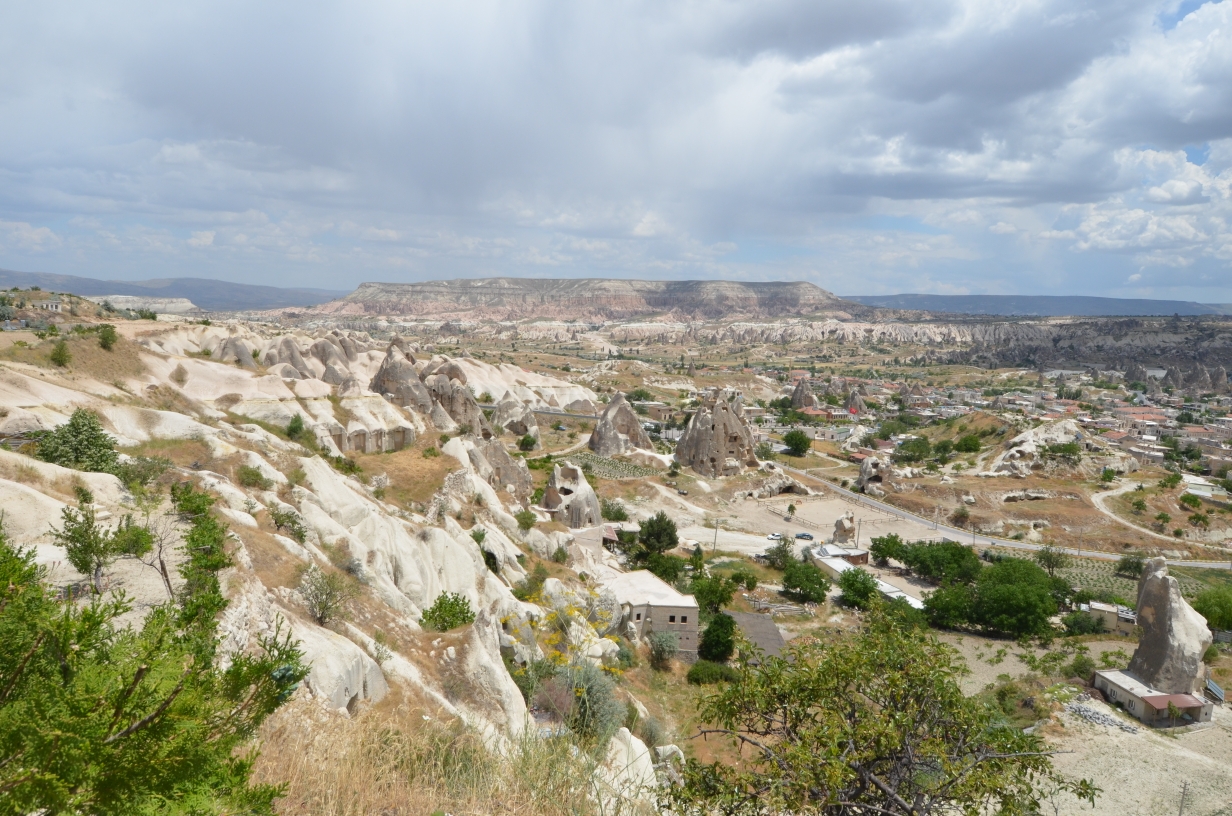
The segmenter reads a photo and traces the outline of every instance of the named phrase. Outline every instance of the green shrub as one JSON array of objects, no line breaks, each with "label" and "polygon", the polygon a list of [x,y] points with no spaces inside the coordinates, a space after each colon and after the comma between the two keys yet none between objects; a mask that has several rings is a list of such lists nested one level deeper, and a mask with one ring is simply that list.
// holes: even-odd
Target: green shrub
[{"label": "green shrub", "polygon": [[740,678],[740,672],[735,668],[722,663],[717,663],[702,659],[694,663],[686,675],[687,682],[694,685],[711,685],[721,682],[737,682]]},{"label": "green shrub", "polygon": [[622,502],[615,500],[601,499],[601,514],[603,519],[611,521],[626,521],[629,517],[626,509]]},{"label": "green shrub", "polygon": [[115,450],[115,440],[104,431],[97,415],[85,409],[79,408],[73,412],[68,422],[49,432],[43,432],[37,435],[37,457],[42,460],[73,469],[94,472],[115,473],[118,467],[118,456]]},{"label": "green shrub", "polygon": [[824,574],[816,566],[798,561],[793,561],[785,570],[782,583],[783,587],[783,594],[790,599],[802,602],[821,603],[825,601],[830,585]]},{"label": "green shrub", "polygon": [[877,595],[877,581],[870,573],[858,568],[852,568],[843,572],[838,579],[838,584],[842,592],[840,599],[842,603],[848,606],[864,609],[869,606]]},{"label": "green shrub", "polygon": [[512,590],[514,597],[522,601],[530,601],[536,596],[549,576],[548,569],[541,563],[537,563],[529,576]]},{"label": "green shrub", "polygon": [[812,441],[809,436],[800,430],[796,429],[788,432],[783,436],[783,441],[788,453],[793,456],[798,457],[802,457],[808,452],[811,447]]},{"label": "green shrub", "polygon": [[270,519],[277,531],[285,530],[298,542],[303,543],[306,537],[307,531],[299,515],[291,510],[284,510],[277,507],[271,507],[268,511]]},{"label": "green shrub", "polygon": [[968,434],[959,438],[954,444],[954,450],[960,453],[977,453],[981,450],[981,445],[979,436],[975,434]]},{"label": "green shrub", "polygon": [[435,446],[429,446],[423,450],[422,455],[425,458],[434,458],[440,456],[439,452]]},{"label": "green shrub", "polygon": [[564,716],[565,722],[574,733],[596,745],[605,745],[609,737],[624,724],[626,706],[617,698],[615,681],[600,668],[588,662],[570,665],[564,676],[572,691],[572,704]]},{"label": "green shrub", "polygon": [[1208,624],[1212,629],[1225,630],[1232,630],[1232,586],[1226,585],[1204,589],[1199,593],[1193,604],[1194,609],[1206,619]]},{"label": "green shrub", "polygon": [[1073,611],[1062,618],[1062,623],[1068,635],[1083,635],[1100,633],[1105,630],[1103,620],[1083,611]]},{"label": "green shrub", "polygon": [[656,670],[666,670],[678,652],[678,636],[673,632],[652,632],[647,638],[650,665]]},{"label": "green shrub", "polygon": [[334,469],[344,474],[351,475],[361,474],[363,471],[362,467],[353,459],[343,456],[326,456],[326,458]]},{"label": "green shrub", "polygon": [[348,576],[340,573],[323,571],[314,563],[302,575],[299,590],[307,609],[317,623],[323,625],[336,618],[344,612],[347,603],[358,595],[358,588]]},{"label": "green shrub", "polygon": [[1204,663],[1211,664],[1218,660],[1220,653],[1219,647],[1213,643],[1205,650],[1203,657]]},{"label": "green shrub", "polygon": [[742,587],[747,591],[752,591],[756,589],[758,585],[757,575],[745,566],[738,566],[731,572],[731,579],[738,587]]},{"label": "green shrub", "polygon": [[296,414],[290,420],[286,428],[286,434],[289,439],[298,440],[305,430],[305,424],[301,414]]},{"label": "green shrub", "polygon": [[730,659],[735,649],[735,638],[736,626],[734,618],[726,614],[717,614],[711,621],[703,633],[698,646],[698,656],[704,661],[710,661],[714,663],[724,663]]},{"label": "green shrub", "polygon": [[118,339],[118,335],[114,326],[110,324],[103,324],[98,327],[98,333],[99,345],[103,350],[110,351],[114,346]]},{"label": "green shrub", "polygon": [[1069,675],[1086,680],[1090,678],[1096,667],[1095,661],[1088,655],[1083,652],[1075,656],[1069,667]]},{"label": "green shrub", "polygon": [[521,532],[527,532],[536,524],[537,517],[532,510],[524,509],[513,515]]},{"label": "green shrub", "polygon": [[532,434],[527,434],[518,439],[518,449],[525,452],[533,451],[539,442]]},{"label": "green shrub", "polygon": [[444,592],[437,596],[432,606],[423,613],[421,623],[424,627],[443,632],[474,622],[475,615],[467,598],[461,594]]},{"label": "green shrub", "polygon": [[66,367],[72,362],[72,355],[65,340],[60,338],[54,345],[49,355],[49,360],[58,367]]},{"label": "green shrub", "polygon": [[251,488],[258,488],[264,490],[268,490],[273,487],[273,481],[266,477],[259,468],[251,466],[243,465],[238,468],[237,473],[237,480],[241,486]]},{"label": "green shrub", "polygon": [[551,560],[556,563],[565,564],[568,560],[569,555],[567,549],[563,546],[558,546],[552,554]]},{"label": "green shrub", "polygon": [[160,478],[173,464],[169,459],[158,457],[133,457],[119,464],[115,470],[115,474],[125,486],[131,489],[135,487],[145,487]]}]

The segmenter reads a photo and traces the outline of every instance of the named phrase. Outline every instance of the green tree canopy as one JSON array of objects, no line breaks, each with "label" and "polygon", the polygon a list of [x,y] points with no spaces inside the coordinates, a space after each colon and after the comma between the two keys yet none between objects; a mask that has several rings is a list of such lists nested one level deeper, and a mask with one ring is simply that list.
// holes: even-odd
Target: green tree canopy
[{"label": "green tree canopy", "polygon": [[801,602],[821,603],[825,601],[830,585],[824,573],[812,564],[794,560],[785,569],[782,583],[784,595],[793,600]]},{"label": "green tree canopy", "polygon": [[838,585],[842,592],[841,601],[847,605],[863,609],[868,607],[877,596],[877,581],[870,573],[858,568],[853,568],[845,571],[839,576]]},{"label": "green tree canopy", "polygon": [[1209,626],[1214,629],[1227,630],[1232,630],[1232,586],[1224,585],[1203,590],[1194,601],[1193,606],[1207,621]]},{"label": "green tree canopy", "polygon": [[884,536],[874,537],[871,542],[870,554],[878,566],[887,566],[889,559],[901,561],[907,548],[899,534],[892,533]]},{"label": "green tree canopy", "polygon": [[833,642],[791,646],[784,658],[741,655],[736,664],[743,677],[703,699],[700,709],[704,734],[727,737],[747,750],[743,764],[688,762],[683,786],[669,788],[662,804],[679,814],[735,814],[800,813],[867,814],[1038,813],[1045,787],[1058,787],[1092,803],[1098,791],[1090,782],[1069,780],[1055,772],[1041,738],[999,725],[996,712],[963,694],[956,680],[962,668],[954,650],[918,629],[906,628],[876,611],[862,633]]},{"label": "green tree canopy", "polygon": [[678,544],[677,528],[675,523],[664,511],[660,511],[642,523],[639,534],[639,542],[648,553],[665,553],[676,548]]},{"label": "green tree canopy", "polygon": [[982,571],[975,587],[975,596],[971,612],[972,622],[992,631],[1018,636],[1042,634],[1050,629],[1049,619],[1058,611],[1053,594],[1053,584],[1046,572],[1034,563],[1022,559],[1006,558]]},{"label": "green tree canopy", "polygon": [[37,457],[42,460],[73,469],[92,472],[114,473],[118,466],[118,458],[115,448],[115,440],[105,432],[97,415],[85,409],[79,408],[74,411],[68,422],[51,431],[42,433],[37,440]]},{"label": "green tree canopy", "polygon": [[919,575],[936,583],[950,582],[969,583],[977,578],[982,568],[980,560],[970,548],[957,542],[944,541],[935,543],[918,543],[909,545],[899,559],[908,567]]},{"label": "green tree canopy", "polygon": [[736,625],[734,618],[726,614],[717,614],[711,621],[703,633],[698,646],[698,655],[700,659],[717,663],[724,663],[731,658],[735,648]]},{"label": "green tree canopy", "polygon": [[811,440],[808,435],[799,429],[795,429],[788,432],[784,435],[783,440],[789,454],[798,457],[804,456],[809,450],[811,446]]}]

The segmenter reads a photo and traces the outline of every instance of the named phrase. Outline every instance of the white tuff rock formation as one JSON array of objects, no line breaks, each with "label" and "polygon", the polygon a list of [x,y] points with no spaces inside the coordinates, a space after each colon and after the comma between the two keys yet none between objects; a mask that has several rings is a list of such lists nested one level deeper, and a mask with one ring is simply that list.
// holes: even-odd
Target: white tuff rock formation
[{"label": "white tuff rock formation", "polygon": [[592,527],[600,523],[601,517],[599,500],[593,489],[589,484],[581,468],[570,462],[566,461],[555,465],[547,483],[541,506],[557,520],[572,528]]},{"label": "white tuff rock formation", "polygon": [[1186,602],[1176,579],[1168,575],[1165,558],[1157,557],[1148,560],[1139,582],[1137,609],[1137,621],[1144,631],[1127,670],[1148,685],[1166,693],[1195,693],[1202,696],[1207,670],[1202,657],[1214,640],[1205,619]]},{"label": "white tuff rock formation", "polygon": [[641,425],[641,421],[627,401],[623,393],[617,393],[611,401],[596,424],[588,443],[590,449],[601,456],[609,457],[627,453],[636,448],[653,450],[653,445],[647,434]]},{"label": "white tuff rock formation", "polygon": [[736,475],[746,467],[757,467],[758,463],[754,452],[754,437],[744,417],[741,399],[737,395],[729,399],[720,394],[706,399],[692,417],[676,447],[676,459],[681,465],[692,468],[703,476],[714,477]]}]

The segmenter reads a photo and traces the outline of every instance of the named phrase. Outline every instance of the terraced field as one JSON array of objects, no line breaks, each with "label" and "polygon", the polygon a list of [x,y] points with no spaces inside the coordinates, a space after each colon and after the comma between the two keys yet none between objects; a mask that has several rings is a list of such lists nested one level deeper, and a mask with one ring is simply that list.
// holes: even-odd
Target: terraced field
[{"label": "terraced field", "polygon": [[584,451],[570,454],[560,458],[569,460],[584,468],[589,464],[589,472],[601,479],[620,479],[643,478],[658,475],[659,471],[652,468],[638,465],[625,461],[602,457],[588,451]]}]

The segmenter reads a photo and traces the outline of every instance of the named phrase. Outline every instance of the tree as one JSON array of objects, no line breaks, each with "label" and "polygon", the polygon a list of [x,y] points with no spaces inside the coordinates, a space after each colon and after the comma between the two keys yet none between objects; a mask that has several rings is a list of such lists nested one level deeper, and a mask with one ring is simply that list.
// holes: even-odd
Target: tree
[{"label": "tree", "polygon": [[316,564],[312,564],[304,572],[301,578],[299,591],[309,612],[318,624],[323,625],[336,618],[343,612],[347,603],[358,595],[358,589],[349,577],[339,573],[322,571]]},{"label": "tree", "polygon": [[1193,608],[1206,618],[1208,624],[1212,629],[1227,630],[1232,630],[1232,586],[1225,585],[1205,589],[1198,595],[1193,604]]},{"label": "tree", "polygon": [[866,609],[870,606],[877,594],[877,581],[872,575],[861,569],[853,568],[845,571],[839,576],[838,585],[842,592],[839,600],[846,605],[862,609]]},{"label": "tree", "polygon": [[789,454],[796,457],[802,457],[808,452],[811,446],[811,440],[808,435],[798,429],[787,432],[783,437],[783,441]]},{"label": "tree", "polygon": [[467,598],[459,593],[443,592],[436,598],[431,607],[424,611],[421,622],[425,627],[444,632],[474,622],[475,615]]},{"label": "tree", "polygon": [[894,460],[900,462],[921,462],[931,454],[931,445],[928,439],[924,437],[914,437],[901,443],[893,455]]},{"label": "tree", "polygon": [[876,611],[859,634],[824,644],[816,641],[790,646],[783,657],[740,655],[736,664],[742,681],[721,687],[701,702],[702,735],[727,737],[748,750],[742,764],[687,762],[683,785],[666,789],[664,806],[677,814],[740,814],[783,813],[872,814],[1037,813],[1044,786],[1056,786],[1091,802],[1098,791],[1089,781],[1072,781],[1055,773],[1041,737],[999,725],[997,713],[964,695],[956,680],[962,668],[952,649],[921,630],[906,628]]},{"label": "tree", "polygon": [[952,584],[940,587],[928,595],[924,600],[925,612],[932,625],[943,628],[954,628],[969,623],[971,619],[974,600],[974,593],[971,586],[963,584]]},{"label": "tree", "polygon": [[305,424],[303,418],[300,414],[295,414],[288,423],[286,430],[286,434],[289,439],[298,440],[305,430]]},{"label": "tree", "polygon": [[1159,529],[1163,529],[1171,520],[1171,515],[1162,511],[1154,517]]},{"label": "tree", "polygon": [[906,550],[903,540],[898,534],[891,533],[880,537],[875,537],[871,540],[870,553],[876,565],[882,567],[886,567],[890,559],[901,561]]},{"label": "tree", "polygon": [[118,457],[115,448],[115,440],[105,432],[97,415],[85,409],[78,408],[74,411],[68,422],[49,432],[43,432],[37,436],[37,457],[42,460],[81,471],[114,473],[118,466]]},{"label": "tree", "polygon": [[114,346],[118,339],[118,335],[114,326],[110,324],[103,324],[98,327],[99,346],[106,351],[110,351]]},{"label": "tree", "polygon": [[601,515],[603,519],[611,521],[624,521],[628,520],[628,515],[627,510],[621,501],[606,499],[601,499]]},{"label": "tree", "polygon": [[639,534],[639,542],[648,553],[665,553],[676,548],[678,544],[677,529],[675,523],[664,511],[660,511],[642,523]]},{"label": "tree", "polygon": [[698,646],[698,655],[700,659],[717,663],[725,663],[733,655],[735,648],[735,636],[736,626],[734,618],[726,614],[717,614],[711,621],[703,633]]},{"label": "tree", "polygon": [[967,434],[958,439],[954,446],[954,450],[961,453],[978,453],[981,448],[980,438],[974,434]]},{"label": "tree", "polygon": [[121,596],[93,596],[87,604],[63,597],[44,584],[45,571],[35,564],[32,552],[16,549],[0,534],[0,755],[0,813],[228,813],[271,814],[279,786],[251,786],[248,781],[255,756],[251,739],[267,716],[288,699],[306,673],[299,650],[280,627],[254,649],[230,653],[224,670],[218,652],[217,615],[225,607],[216,572],[230,562],[212,546],[213,537],[193,536],[193,529],[212,525],[198,518],[186,537],[205,549],[185,548],[184,587],[174,600],[148,610],[143,619],[122,624],[132,605]]},{"label": "tree", "polygon": [[975,585],[975,594],[971,611],[971,621],[988,630],[1015,636],[1027,636],[1043,634],[1050,629],[1049,619],[1057,612],[1057,605],[1052,593],[1052,582],[1044,571],[1032,562],[1015,558],[1006,558],[983,570]]},{"label": "tree", "polygon": [[737,586],[734,580],[720,576],[698,577],[693,579],[691,588],[693,595],[699,606],[700,612],[705,615],[717,615],[723,606],[728,605],[731,601]]},{"label": "tree", "polygon": [[1115,574],[1137,580],[1141,575],[1145,567],[1145,559],[1141,554],[1135,553],[1127,553],[1119,559],[1115,569]]},{"label": "tree", "polygon": [[1179,504],[1192,510],[1197,510],[1201,505],[1201,500],[1196,495],[1189,493],[1185,493],[1178,500]]},{"label": "tree", "polygon": [[65,340],[61,338],[54,344],[49,356],[50,362],[59,367],[66,367],[72,362],[72,355]]},{"label": "tree", "polygon": [[970,548],[957,542],[944,541],[933,543],[916,543],[907,547],[899,559],[906,566],[921,576],[935,583],[970,583],[976,580],[982,569],[982,565],[978,557]]},{"label": "tree", "polygon": [[678,651],[678,638],[675,632],[652,632],[647,638],[649,653],[649,661],[652,668],[659,671],[666,670],[670,665],[671,660],[675,657]]},{"label": "tree", "polygon": [[534,450],[539,441],[532,434],[527,434],[518,439],[518,447],[520,451],[527,452]]},{"label": "tree", "polygon": [[792,539],[785,535],[765,551],[764,557],[768,566],[780,570],[786,570],[790,564],[798,561],[795,555]]},{"label": "tree", "polygon": [[105,528],[97,524],[92,495],[83,488],[78,488],[78,510],[66,506],[62,511],[62,528],[52,530],[54,542],[65,548],[69,562],[79,572],[91,578],[94,593],[101,593],[103,571],[121,555],[142,556],[150,550],[152,537],[147,530],[133,524],[131,515],[125,517],[116,529]]},{"label": "tree", "polygon": [[1138,498],[1133,501],[1131,505],[1132,509],[1135,514],[1140,514],[1147,509],[1147,504],[1144,499]]},{"label": "tree", "polygon": [[1037,564],[1046,571],[1049,577],[1055,577],[1057,571],[1067,568],[1071,562],[1069,556],[1060,549],[1047,544],[1037,552],[1034,559]]},{"label": "tree", "polygon": [[770,461],[775,459],[776,455],[770,442],[760,442],[755,448],[755,455],[757,459],[764,461]]},{"label": "tree", "polygon": [[815,566],[794,559],[786,568],[782,583],[784,596],[800,602],[821,603],[825,601],[830,585],[824,574]]}]

